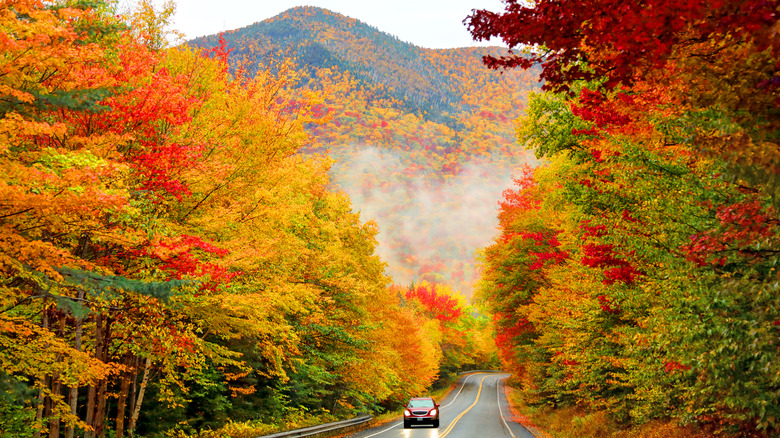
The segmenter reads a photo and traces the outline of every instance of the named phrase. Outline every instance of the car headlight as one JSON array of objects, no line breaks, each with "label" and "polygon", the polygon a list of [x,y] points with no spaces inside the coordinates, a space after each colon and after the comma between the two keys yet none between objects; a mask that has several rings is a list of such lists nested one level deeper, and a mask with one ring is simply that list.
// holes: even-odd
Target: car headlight
[{"label": "car headlight", "polygon": [[409,410],[405,410],[404,412],[404,416],[411,416],[411,412]]},{"label": "car headlight", "polygon": [[437,414],[437,410],[436,409],[432,409],[429,413],[430,416],[433,416]]}]

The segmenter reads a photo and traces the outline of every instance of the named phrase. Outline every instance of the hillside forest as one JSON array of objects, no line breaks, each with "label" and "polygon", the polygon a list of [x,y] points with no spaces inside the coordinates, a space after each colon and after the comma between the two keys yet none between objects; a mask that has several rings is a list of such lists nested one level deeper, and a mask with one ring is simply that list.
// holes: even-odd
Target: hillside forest
[{"label": "hillside forest", "polygon": [[459,371],[489,368],[507,370],[525,405],[557,410],[579,408],[584,419],[605,418],[624,433],[647,423],[702,436],[770,437],[780,432],[780,297],[778,96],[780,59],[777,0],[521,1],[505,0],[505,12],[475,10],[464,22],[476,40],[498,37],[510,48],[423,49],[324,8],[299,7],[241,29],[186,42],[170,25],[176,4],[137,0],[126,8],[111,0],[5,0],[0,9],[0,438],[244,437],[399,408],[408,397],[446,386]]},{"label": "hillside forest", "polygon": [[398,285],[421,280],[444,283],[470,297],[475,278],[474,257],[477,249],[489,244],[496,230],[497,200],[524,163],[535,162],[534,155],[516,145],[514,121],[523,113],[529,92],[539,89],[538,69],[497,72],[483,67],[482,56],[503,54],[500,48],[425,49],[403,42],[361,22],[321,8],[297,7],[270,19],[239,29],[191,41],[187,44],[207,50],[220,45],[220,37],[230,51],[229,62],[233,69],[245,68],[249,73],[262,66],[275,71],[282,65],[290,65],[302,75],[307,88],[321,92],[324,100],[312,109],[323,123],[309,126],[310,142],[305,148],[306,152],[325,153],[336,160],[330,172],[333,189],[346,192],[363,218],[375,220],[380,229],[377,253],[388,263],[387,272]]}]

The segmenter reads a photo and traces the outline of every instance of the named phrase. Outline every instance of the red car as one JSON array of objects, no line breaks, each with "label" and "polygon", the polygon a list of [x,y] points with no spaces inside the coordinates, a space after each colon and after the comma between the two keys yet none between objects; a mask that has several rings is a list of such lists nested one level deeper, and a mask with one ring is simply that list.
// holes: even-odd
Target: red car
[{"label": "red car", "polygon": [[404,428],[410,428],[412,424],[420,424],[431,423],[435,429],[439,427],[439,406],[432,397],[412,397],[409,401],[404,410]]}]

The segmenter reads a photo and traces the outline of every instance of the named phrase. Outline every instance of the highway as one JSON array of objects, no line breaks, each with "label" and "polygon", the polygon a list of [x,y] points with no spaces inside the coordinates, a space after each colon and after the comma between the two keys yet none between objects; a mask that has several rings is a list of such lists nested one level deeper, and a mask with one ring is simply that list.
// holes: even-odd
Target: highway
[{"label": "highway", "polygon": [[433,428],[429,425],[414,426],[410,429],[404,429],[400,416],[397,421],[375,428],[349,435],[348,438],[487,438],[495,437],[533,438],[533,435],[519,424],[511,421],[511,414],[503,390],[503,381],[509,374],[491,373],[476,373],[461,377],[454,390],[443,401],[437,401],[440,405],[440,428]]}]

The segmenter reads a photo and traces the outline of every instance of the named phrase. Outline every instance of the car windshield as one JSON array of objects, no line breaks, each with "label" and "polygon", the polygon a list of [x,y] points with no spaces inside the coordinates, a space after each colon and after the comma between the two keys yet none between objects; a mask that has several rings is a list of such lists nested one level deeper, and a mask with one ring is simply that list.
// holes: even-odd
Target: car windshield
[{"label": "car windshield", "polygon": [[417,400],[410,400],[409,404],[408,406],[413,408],[420,407],[434,407],[434,403],[432,399],[419,399]]}]

